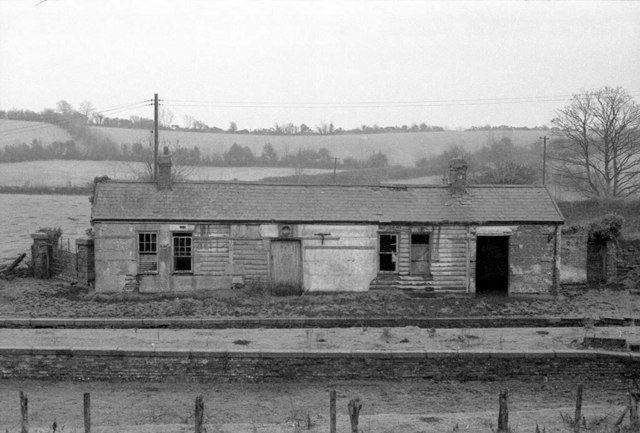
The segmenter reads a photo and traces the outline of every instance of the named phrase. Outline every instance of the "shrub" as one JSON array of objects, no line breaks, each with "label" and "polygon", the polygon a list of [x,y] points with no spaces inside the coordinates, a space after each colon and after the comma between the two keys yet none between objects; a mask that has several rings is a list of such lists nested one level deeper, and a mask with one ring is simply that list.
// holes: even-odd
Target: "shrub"
[{"label": "shrub", "polygon": [[600,218],[590,223],[588,232],[589,234],[589,239],[597,243],[604,243],[616,240],[620,237],[622,227],[624,223],[624,218],[616,214],[607,214]]},{"label": "shrub", "polygon": [[192,315],[202,306],[201,302],[195,299],[187,298],[183,299],[177,299],[174,303],[174,314],[181,316],[188,316]]},{"label": "shrub", "polygon": [[59,227],[55,228],[51,227],[46,227],[44,228],[40,228],[36,231],[40,233],[44,233],[47,235],[49,242],[53,245],[57,245],[58,241],[62,235],[62,229]]}]

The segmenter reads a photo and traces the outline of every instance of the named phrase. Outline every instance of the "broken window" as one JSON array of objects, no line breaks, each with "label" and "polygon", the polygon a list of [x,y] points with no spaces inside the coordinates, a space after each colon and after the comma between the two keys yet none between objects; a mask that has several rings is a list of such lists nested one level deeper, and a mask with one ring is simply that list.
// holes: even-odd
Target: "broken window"
[{"label": "broken window", "polygon": [[387,271],[394,272],[396,271],[397,255],[397,234],[379,234],[379,271]]},{"label": "broken window", "polygon": [[152,273],[157,272],[158,266],[157,241],[157,233],[153,232],[138,233],[138,253],[139,273]]},{"label": "broken window", "polygon": [[174,272],[192,272],[192,233],[181,232],[179,233],[173,233],[173,254]]}]

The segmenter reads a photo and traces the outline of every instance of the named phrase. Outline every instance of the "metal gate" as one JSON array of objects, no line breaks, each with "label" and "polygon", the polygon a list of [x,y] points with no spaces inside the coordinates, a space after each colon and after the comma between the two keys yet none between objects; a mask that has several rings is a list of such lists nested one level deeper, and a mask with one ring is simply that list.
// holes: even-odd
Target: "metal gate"
[{"label": "metal gate", "polygon": [[71,245],[69,239],[64,240],[61,238],[56,246],[55,244],[52,249],[52,276],[68,281],[74,282],[78,281],[78,268],[77,251],[71,251]]}]

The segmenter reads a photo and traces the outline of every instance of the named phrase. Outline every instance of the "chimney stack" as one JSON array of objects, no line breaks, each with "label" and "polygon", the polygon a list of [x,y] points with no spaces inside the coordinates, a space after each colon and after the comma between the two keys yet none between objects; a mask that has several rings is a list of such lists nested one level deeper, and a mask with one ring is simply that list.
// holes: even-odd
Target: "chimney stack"
[{"label": "chimney stack", "polygon": [[467,172],[468,166],[466,162],[463,158],[454,158],[449,161],[449,184],[452,194],[463,194],[466,192],[467,178]]},{"label": "chimney stack", "polygon": [[158,157],[158,170],[157,187],[159,190],[168,189],[172,189],[172,165],[171,156],[169,152],[169,149],[166,145],[164,148],[163,154]]}]

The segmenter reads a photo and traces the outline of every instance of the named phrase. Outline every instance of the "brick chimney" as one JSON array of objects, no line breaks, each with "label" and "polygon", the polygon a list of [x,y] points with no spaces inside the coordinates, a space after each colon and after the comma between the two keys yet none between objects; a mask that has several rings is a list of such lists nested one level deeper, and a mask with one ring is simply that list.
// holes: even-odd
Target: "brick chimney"
[{"label": "brick chimney", "polygon": [[169,148],[165,145],[163,152],[163,154],[158,156],[158,170],[157,187],[159,190],[168,189],[172,189],[172,165],[171,156],[169,152]]},{"label": "brick chimney", "polygon": [[468,166],[466,162],[463,158],[454,158],[449,161],[449,184],[452,194],[463,194],[466,192],[467,180],[467,172]]}]

